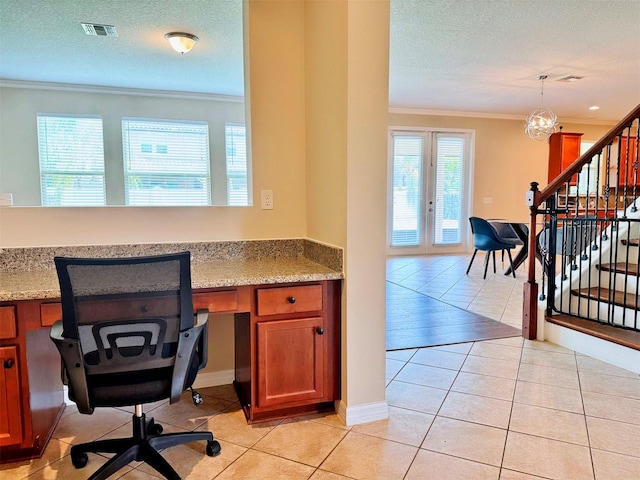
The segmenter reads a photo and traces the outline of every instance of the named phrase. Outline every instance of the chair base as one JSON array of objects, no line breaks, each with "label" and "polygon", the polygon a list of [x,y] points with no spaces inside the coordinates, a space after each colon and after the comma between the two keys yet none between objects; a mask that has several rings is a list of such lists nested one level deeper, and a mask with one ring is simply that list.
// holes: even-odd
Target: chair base
[{"label": "chair base", "polygon": [[159,450],[178,445],[203,440],[207,441],[206,452],[207,456],[215,456],[219,454],[221,449],[218,441],[213,439],[212,433],[204,431],[163,434],[161,425],[154,423],[152,417],[148,422],[143,412],[141,416],[133,415],[133,437],[124,438],[100,440],[72,446],[71,451],[71,459],[74,467],[79,468],[86,466],[88,459],[87,453],[112,453],[116,454],[94,473],[88,480],[104,480],[131,462],[136,461],[145,462],[166,478],[173,480],[180,480],[180,476],[166,460],[160,455]]}]

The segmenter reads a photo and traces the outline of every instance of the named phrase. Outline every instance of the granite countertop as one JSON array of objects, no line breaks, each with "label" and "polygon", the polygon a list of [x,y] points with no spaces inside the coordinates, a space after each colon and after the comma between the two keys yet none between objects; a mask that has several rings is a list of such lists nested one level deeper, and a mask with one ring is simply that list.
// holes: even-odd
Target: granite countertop
[{"label": "granite countertop", "polygon": [[[313,281],[342,279],[342,273],[334,270],[303,257],[294,258],[215,260],[206,261],[192,265],[192,285],[194,289],[249,285],[255,285]],[[1,272],[0,283],[0,301],[8,301],[55,298],[59,298],[60,294],[56,271],[51,269],[22,271],[18,270]]]}]

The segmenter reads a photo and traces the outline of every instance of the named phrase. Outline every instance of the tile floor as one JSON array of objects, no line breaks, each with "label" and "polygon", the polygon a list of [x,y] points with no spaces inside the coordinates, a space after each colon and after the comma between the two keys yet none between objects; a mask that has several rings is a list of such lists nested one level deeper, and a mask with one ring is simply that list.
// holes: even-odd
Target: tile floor
[{"label": "tile floor", "polygon": [[[196,408],[188,399],[170,407],[165,401],[147,407],[148,414],[164,425],[166,432],[188,429],[210,429],[221,442],[223,453],[215,458],[205,457],[203,443],[171,448],[163,453],[185,479],[300,479],[323,480],[354,479],[488,479],[521,480],[541,478],[575,480],[589,479],[636,480],[640,478],[640,376],[551,344],[512,338],[399,351],[387,353],[387,397],[390,419],[346,428],[335,415],[315,416],[248,427],[230,386],[201,389],[206,401]],[[469,256],[393,258],[388,261],[388,280],[508,323],[518,326],[523,274],[520,270],[516,279],[490,274],[482,281],[480,261],[468,277],[464,275]],[[130,410],[106,409],[87,417],[68,407],[42,459],[0,466],[1,479],[84,479],[106,460],[91,453],[87,468],[75,471],[68,457],[70,445],[96,438],[129,435]],[[122,480],[155,479],[153,470],[142,464],[133,464],[119,473]]]}]

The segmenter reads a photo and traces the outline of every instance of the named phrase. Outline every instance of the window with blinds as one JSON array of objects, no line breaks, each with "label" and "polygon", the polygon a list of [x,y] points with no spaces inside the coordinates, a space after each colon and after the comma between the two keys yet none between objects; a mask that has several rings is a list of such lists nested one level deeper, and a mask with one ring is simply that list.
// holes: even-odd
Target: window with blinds
[{"label": "window with blinds", "polygon": [[208,124],[204,122],[174,121],[134,118],[123,118],[122,123],[124,170],[125,182],[125,205],[142,206],[202,206],[211,204],[211,189]]},{"label": "window with blinds", "polygon": [[41,205],[46,206],[100,206],[106,204],[103,135],[103,124],[100,116],[81,116],[37,114],[37,125],[41,190]]},{"label": "window with blinds", "polygon": [[225,124],[225,131],[226,163],[227,187],[227,204],[231,206],[248,206],[248,186],[246,132],[245,125],[239,124]]},{"label": "window with blinds", "polygon": [[393,169],[392,173],[393,191],[391,245],[395,247],[417,246],[421,244],[423,232],[421,209],[422,189],[422,161],[424,140],[422,136],[401,135],[393,134]]}]

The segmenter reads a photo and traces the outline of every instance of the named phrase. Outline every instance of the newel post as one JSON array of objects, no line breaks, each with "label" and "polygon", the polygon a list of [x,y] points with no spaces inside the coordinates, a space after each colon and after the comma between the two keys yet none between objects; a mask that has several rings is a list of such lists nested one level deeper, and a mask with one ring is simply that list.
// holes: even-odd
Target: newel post
[{"label": "newel post", "polygon": [[536,240],[536,220],[539,192],[537,182],[531,182],[531,187],[526,196],[526,203],[530,210],[530,220],[528,244],[528,278],[523,287],[523,303],[522,336],[527,339],[534,340],[537,336],[537,315],[538,285],[535,278],[535,264],[537,249]]}]

